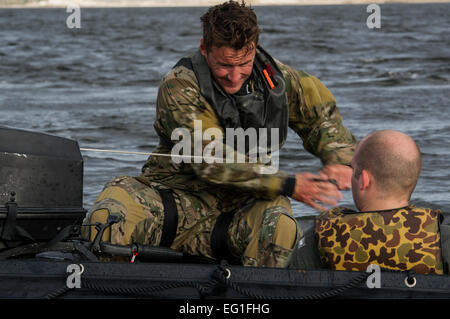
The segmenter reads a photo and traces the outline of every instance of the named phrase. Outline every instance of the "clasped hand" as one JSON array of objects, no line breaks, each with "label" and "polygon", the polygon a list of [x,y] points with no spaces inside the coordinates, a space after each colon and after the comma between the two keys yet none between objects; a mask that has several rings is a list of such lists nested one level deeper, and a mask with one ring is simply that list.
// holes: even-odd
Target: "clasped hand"
[{"label": "clasped hand", "polygon": [[325,166],[319,174],[303,173],[296,174],[295,178],[296,180],[294,191],[291,197],[296,200],[304,203],[320,211],[328,209],[323,204],[333,207],[337,206],[339,200],[342,200],[343,196],[339,190],[349,189],[351,185],[351,179],[352,169],[347,166],[335,164]]}]

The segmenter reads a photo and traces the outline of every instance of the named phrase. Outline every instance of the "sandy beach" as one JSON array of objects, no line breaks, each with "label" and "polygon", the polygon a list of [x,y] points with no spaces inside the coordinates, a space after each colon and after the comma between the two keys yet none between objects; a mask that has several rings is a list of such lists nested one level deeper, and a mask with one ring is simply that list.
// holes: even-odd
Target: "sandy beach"
[{"label": "sandy beach", "polygon": [[[66,7],[70,5],[77,5],[81,7],[169,7],[184,6],[188,7],[195,6],[209,6],[221,3],[224,0],[0,0],[0,8],[33,8]],[[374,3],[378,4],[393,3],[439,3],[450,2],[450,0],[247,0],[246,2],[254,6],[289,5],[316,5],[369,4]]]}]

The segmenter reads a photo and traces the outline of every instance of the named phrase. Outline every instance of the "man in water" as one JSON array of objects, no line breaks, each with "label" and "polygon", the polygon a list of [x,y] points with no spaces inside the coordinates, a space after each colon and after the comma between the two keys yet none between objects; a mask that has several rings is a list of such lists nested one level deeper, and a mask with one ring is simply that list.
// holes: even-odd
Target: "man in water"
[{"label": "man in water", "polygon": [[314,245],[318,245],[318,253],[324,266],[332,269],[365,271],[370,264],[376,264],[384,268],[399,270],[413,270],[417,273],[429,273],[442,274],[445,268],[442,259],[447,260],[449,235],[447,225],[441,225],[441,211],[428,208],[420,208],[408,203],[418,181],[421,169],[421,153],[415,142],[406,134],[391,130],[385,130],[372,133],[363,139],[358,146],[351,164],[353,171],[351,180],[353,197],[357,211],[339,207],[321,213],[315,220],[315,237],[308,231],[306,237],[306,243],[310,247],[301,247],[294,256],[291,266],[310,269],[321,262],[314,262]]},{"label": "man in water", "polygon": [[[192,255],[223,259],[249,266],[287,267],[292,251],[302,234],[292,214],[289,197],[318,209],[323,209],[324,205],[335,205],[342,196],[338,189],[349,189],[351,170],[349,166],[356,144],[355,138],[344,126],[333,95],[317,78],[302,71],[298,71],[274,59],[258,44],[259,30],[255,13],[243,3],[231,1],[210,8],[202,17],[203,33],[199,51],[188,57],[181,59],[164,78],[159,88],[157,102],[157,116],[154,127],[161,140],[156,152],[165,156],[150,156],[138,177],[120,177],[107,184],[88,214],[86,223],[105,222],[108,216],[115,215],[120,221],[104,234],[104,239],[117,244],[139,243],[164,246]],[[320,158],[324,166],[319,174],[302,173],[291,175],[273,168],[273,164],[259,154],[256,162],[248,161],[255,146],[248,142],[242,150],[234,144],[235,137],[228,139],[229,129],[257,132],[258,142],[265,141],[263,148],[269,155],[279,150],[286,140],[289,126],[302,138],[305,149]],[[181,145],[186,146],[180,154],[184,158],[170,155]],[[202,157],[205,153],[215,157],[214,162]],[[238,142],[249,138],[236,133]],[[240,156],[244,156],[246,162],[235,161]],[[96,233],[94,229],[88,236],[92,239]],[[214,152],[206,152],[212,143]],[[271,131],[264,135],[264,129]]]}]

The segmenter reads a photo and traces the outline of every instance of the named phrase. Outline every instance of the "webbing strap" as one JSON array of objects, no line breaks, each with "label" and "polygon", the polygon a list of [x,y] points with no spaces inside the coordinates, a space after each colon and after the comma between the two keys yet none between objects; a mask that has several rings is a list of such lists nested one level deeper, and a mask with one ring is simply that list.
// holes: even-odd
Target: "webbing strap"
[{"label": "webbing strap", "polygon": [[164,220],[161,239],[159,246],[170,247],[175,239],[178,223],[178,213],[176,204],[174,199],[172,190],[168,189],[158,189],[163,203],[164,209]]},{"label": "webbing strap", "polygon": [[235,213],[236,212],[228,212],[226,213],[221,213],[218,217],[211,236],[211,247],[213,256],[219,260],[225,259],[231,264],[239,264],[240,262],[236,256],[231,253],[228,243],[228,229],[231,222]]}]

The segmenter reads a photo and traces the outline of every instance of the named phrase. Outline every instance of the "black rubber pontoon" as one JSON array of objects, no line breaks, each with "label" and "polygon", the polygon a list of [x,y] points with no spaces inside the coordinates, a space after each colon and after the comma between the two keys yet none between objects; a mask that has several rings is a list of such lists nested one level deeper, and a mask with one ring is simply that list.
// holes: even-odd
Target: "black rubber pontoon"
[{"label": "black rubber pontoon", "polygon": [[[183,299],[234,298],[269,299],[309,299],[342,298],[368,299],[377,298],[387,299],[400,298],[450,298],[450,277],[435,275],[410,275],[398,272],[381,272],[381,288],[368,288],[367,281],[368,273],[322,270],[304,271],[292,269],[278,269],[206,264],[149,263],[112,263],[88,262],[78,263],[57,261],[20,260],[0,261],[0,298],[105,298],[179,298]],[[75,273],[68,273],[68,266],[74,264],[84,270],[79,277],[80,288],[69,288],[67,282]]]}]

